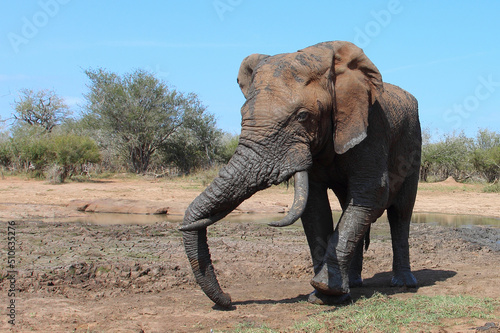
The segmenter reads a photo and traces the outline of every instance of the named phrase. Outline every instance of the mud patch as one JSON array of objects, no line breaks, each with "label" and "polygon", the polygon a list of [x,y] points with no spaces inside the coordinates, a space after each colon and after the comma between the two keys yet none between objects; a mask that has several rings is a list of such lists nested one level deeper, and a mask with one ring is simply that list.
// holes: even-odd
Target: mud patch
[{"label": "mud patch", "polygon": [[478,246],[480,250],[480,248],[485,247],[491,249],[492,251],[499,252],[500,250],[500,228],[471,227],[467,228],[456,228],[452,231],[456,232],[457,236],[465,240],[466,241]]},{"label": "mud patch", "polygon": [[[310,316],[326,309],[306,303],[308,293],[313,290],[308,281],[314,276],[309,251],[302,228],[271,228],[264,224],[244,222],[215,224],[209,228],[209,243],[215,268],[222,288],[231,294],[236,307],[234,311],[217,311],[196,284],[187,260],[178,228],[179,223],[163,222],[147,225],[100,225],[81,223],[51,223],[16,221],[19,244],[18,287],[20,291],[19,303],[23,310],[19,312],[19,328],[36,331],[57,331],[86,330],[104,332],[122,331],[126,332],[151,331],[207,332],[211,330],[232,330],[242,325],[247,327],[264,325],[276,329],[292,327],[295,322],[307,320]],[[427,295],[446,294],[467,294],[479,297],[500,298],[498,271],[500,260],[498,249],[488,245],[498,237],[498,229],[485,228],[457,229],[419,224],[412,224],[410,244],[412,268],[420,284],[419,290],[407,290],[390,287],[392,256],[390,236],[379,230],[388,228],[384,223],[375,223],[371,246],[366,252],[363,273],[365,287],[353,289],[354,300],[372,295],[375,291],[399,297],[415,293]],[[3,261],[1,269],[0,293],[5,293],[8,282],[5,278],[6,267]],[[4,240],[6,228],[1,227],[0,235]]]}]

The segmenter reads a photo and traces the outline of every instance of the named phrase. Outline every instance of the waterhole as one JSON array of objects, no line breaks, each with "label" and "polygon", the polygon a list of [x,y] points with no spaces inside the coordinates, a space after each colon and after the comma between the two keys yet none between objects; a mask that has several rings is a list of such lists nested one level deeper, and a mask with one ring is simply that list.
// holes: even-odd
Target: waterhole
[{"label": "waterhole", "polygon": [[[86,213],[85,216],[46,222],[81,222],[106,225],[121,224],[153,224],[159,222],[171,222],[178,223],[182,222],[183,215],[148,215],[126,214],[87,213]],[[476,226],[487,226],[500,228],[500,219],[496,218],[468,215],[457,215],[429,213],[414,213],[412,217],[412,223],[421,223],[453,227]],[[282,214],[231,214],[223,220],[230,223],[233,222],[250,222],[266,224],[272,221],[277,221],[285,216]],[[386,213],[377,220],[376,224],[388,224],[387,220]],[[333,217],[334,221],[338,221],[342,212],[333,212]],[[292,226],[299,226],[302,224],[298,222]]]}]

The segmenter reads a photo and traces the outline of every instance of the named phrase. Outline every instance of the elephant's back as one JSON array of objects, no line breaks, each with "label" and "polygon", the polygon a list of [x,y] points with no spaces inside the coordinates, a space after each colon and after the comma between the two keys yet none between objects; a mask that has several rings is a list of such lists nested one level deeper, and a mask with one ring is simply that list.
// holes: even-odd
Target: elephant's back
[{"label": "elephant's back", "polygon": [[394,85],[384,83],[384,92],[382,97],[379,101],[388,121],[390,142],[389,157],[390,163],[394,169],[389,171],[398,175],[401,163],[417,171],[420,166],[421,146],[422,141],[420,124],[418,114],[418,104],[416,98],[406,91]]},{"label": "elephant's back", "polygon": [[388,83],[384,83],[384,91],[379,101],[386,117],[392,134],[394,139],[397,140],[404,139],[401,137],[407,137],[413,140],[417,139],[420,140],[420,126],[418,114],[418,103],[415,97],[405,90],[397,86]]}]

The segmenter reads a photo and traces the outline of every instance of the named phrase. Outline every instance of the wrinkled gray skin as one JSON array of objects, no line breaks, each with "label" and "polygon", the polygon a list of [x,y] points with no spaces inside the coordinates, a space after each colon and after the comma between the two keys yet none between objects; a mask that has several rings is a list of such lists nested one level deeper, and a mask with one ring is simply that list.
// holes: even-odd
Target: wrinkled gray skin
[{"label": "wrinkled gray skin", "polygon": [[[272,225],[278,226],[288,225],[301,218],[311,252],[315,275],[310,282],[315,289],[308,300],[315,303],[335,303],[349,298],[350,286],[361,286],[363,239],[372,223],[387,209],[391,231],[393,250],[393,274],[392,285],[416,287],[417,282],[410,269],[408,240],[410,220],[416,194],[420,164],[421,134],[415,97],[400,88],[383,82],[378,70],[357,46],[347,42],[336,41],[317,44],[297,52],[272,56],[253,54],[242,61],[237,81],[247,100],[241,108],[242,128],[239,144],[234,155],[215,180],[188,206],[182,226],[185,249],[197,281],[207,296],[220,306],[231,307],[231,297],[222,291],[215,276],[207,244],[207,226],[221,219],[256,192],[295,176],[296,193],[291,213],[283,220]],[[343,213],[335,229],[327,194],[327,189],[332,189],[340,202]]]}]

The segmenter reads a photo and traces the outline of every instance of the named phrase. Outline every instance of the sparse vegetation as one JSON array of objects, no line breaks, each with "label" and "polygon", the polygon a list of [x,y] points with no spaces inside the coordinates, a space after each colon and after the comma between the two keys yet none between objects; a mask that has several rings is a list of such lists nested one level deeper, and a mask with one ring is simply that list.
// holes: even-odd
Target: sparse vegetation
[{"label": "sparse vegetation", "polygon": [[195,94],[184,94],[173,89],[150,73],[140,70],[122,76],[102,69],[84,71],[90,80],[89,93],[85,95],[87,103],[82,109],[80,118],[72,118],[67,105],[54,91],[42,90],[37,92],[27,89],[20,90],[20,96],[13,106],[15,123],[9,130],[0,133],[0,165],[5,172],[14,173],[22,172],[38,178],[48,177],[51,182],[61,182],[68,177],[75,177],[130,172],[141,174],[151,173],[156,177],[183,175],[212,168],[227,162],[233,153],[239,137],[225,133],[217,127],[215,117],[209,113]]},{"label": "sparse vegetation", "polygon": [[493,319],[492,312],[500,305],[497,301],[490,299],[482,299],[466,296],[436,296],[432,297],[416,295],[404,300],[376,293],[370,299],[363,299],[350,306],[340,308],[336,311],[321,316],[328,331],[344,331],[399,332],[403,329],[410,331],[417,330],[423,331],[428,330],[439,324],[440,320],[447,319],[470,318]]},{"label": "sparse vegetation", "polygon": [[22,171],[33,177],[41,178],[47,176],[51,182],[58,183],[62,182],[69,176],[81,174],[88,163],[99,163],[100,157],[98,146],[91,138],[72,134],[48,132],[39,128],[25,125],[21,125],[14,130],[12,136],[3,142],[3,149],[0,154],[4,154],[0,159],[4,162],[3,166],[14,170]]},{"label": "sparse vegetation", "polygon": [[447,134],[440,141],[433,141],[429,130],[424,130],[423,139],[421,171],[421,180],[426,181],[440,181],[452,177],[458,181],[479,181],[492,183],[499,180],[500,176],[500,134],[486,129],[479,130],[475,138],[469,138],[463,132]]},{"label": "sparse vegetation", "polygon": [[483,191],[487,193],[500,193],[500,183],[496,182],[496,183],[488,185],[484,187]]},{"label": "sparse vegetation", "polygon": [[[229,161],[238,143],[238,136],[225,133],[217,127],[214,115],[208,112],[195,93],[184,94],[172,88],[149,72],[140,69],[122,76],[102,69],[89,69],[84,72],[90,78],[89,91],[85,96],[87,102],[80,111],[82,118],[71,118],[71,111],[65,103],[54,91],[22,89],[13,107],[16,123],[11,129],[0,133],[0,165],[4,173],[24,172],[35,177],[48,177],[55,182],[83,174],[87,176],[129,172],[140,174],[152,174],[156,177],[186,175],[201,172],[198,177],[213,179],[215,170]],[[494,184],[500,180],[500,134],[486,129],[480,129],[474,138],[468,137],[462,132],[454,132],[437,139],[432,137],[427,128],[423,133],[423,144],[420,179],[425,182],[441,181],[451,177],[460,182],[492,183],[483,189],[487,192],[499,192],[499,186]],[[207,169],[212,175],[206,177]]]},{"label": "sparse vegetation", "polygon": [[[415,331],[424,332],[433,330],[442,320],[466,318],[470,320],[475,318],[482,319],[495,319],[493,313],[500,305],[497,300],[467,296],[436,296],[432,297],[417,295],[403,300],[395,297],[390,297],[376,292],[371,298],[363,298],[352,304],[321,313],[304,322],[297,323],[291,328],[282,328],[279,332],[388,332]],[[234,332],[256,333],[261,332],[278,332],[263,325],[258,327],[250,323],[246,323],[239,326]]]}]

